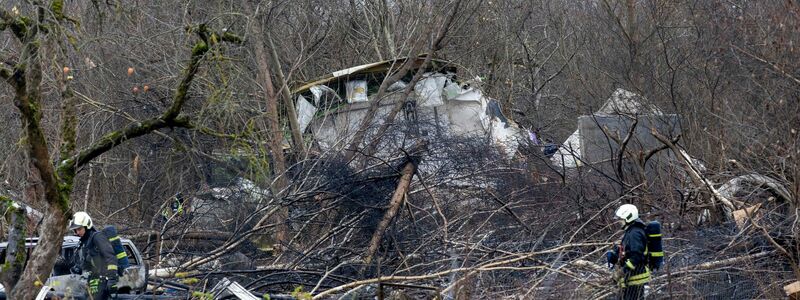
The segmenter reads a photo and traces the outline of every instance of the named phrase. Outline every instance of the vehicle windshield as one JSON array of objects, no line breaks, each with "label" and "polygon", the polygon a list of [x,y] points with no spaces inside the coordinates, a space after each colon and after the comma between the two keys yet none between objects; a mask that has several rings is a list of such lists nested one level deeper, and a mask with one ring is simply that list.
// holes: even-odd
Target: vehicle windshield
[{"label": "vehicle windshield", "polygon": [[[70,269],[73,265],[78,263],[78,256],[74,254],[76,254],[77,247],[73,246],[64,246],[61,251],[59,255],[56,259],[52,275],[54,276],[65,275],[70,274]],[[7,252],[5,248],[1,248],[0,251],[0,264],[4,264]],[[30,257],[31,253],[35,246],[28,246],[27,249],[27,256]]]}]

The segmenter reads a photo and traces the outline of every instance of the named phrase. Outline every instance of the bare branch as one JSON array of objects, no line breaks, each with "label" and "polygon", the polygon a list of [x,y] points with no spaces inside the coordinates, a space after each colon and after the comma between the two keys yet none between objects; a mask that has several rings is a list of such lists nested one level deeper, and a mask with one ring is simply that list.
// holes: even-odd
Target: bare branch
[{"label": "bare branch", "polygon": [[[104,153],[118,145],[128,140],[144,135],[162,128],[173,127],[188,127],[188,118],[180,118],[178,117],[188,97],[188,90],[197,72],[200,63],[204,55],[209,49],[206,41],[199,41],[192,49],[190,62],[184,71],[184,76],[177,87],[173,97],[173,103],[162,116],[139,122],[130,123],[124,128],[107,134],[98,141],[81,151],[71,158],[63,160],[58,166],[64,174],[73,174],[76,170],[96,157]],[[201,31],[205,30],[205,26],[201,26]]]},{"label": "bare branch", "polygon": [[777,65],[766,60],[754,54],[735,45],[731,44],[731,47],[736,50],[747,55],[748,56],[762,63],[767,65],[782,75],[800,85],[800,79],[793,76],[793,75]]}]

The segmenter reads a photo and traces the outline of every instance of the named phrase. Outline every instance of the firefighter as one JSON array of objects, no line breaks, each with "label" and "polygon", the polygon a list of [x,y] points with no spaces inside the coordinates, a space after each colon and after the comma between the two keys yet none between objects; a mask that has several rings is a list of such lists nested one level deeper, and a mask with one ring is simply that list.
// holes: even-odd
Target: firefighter
[{"label": "firefighter", "polygon": [[88,289],[92,299],[97,300],[105,300],[110,298],[112,289],[116,284],[118,277],[118,273],[117,258],[111,245],[104,233],[95,229],[91,217],[85,212],[77,212],[73,216],[69,229],[73,231],[76,235],[80,237],[80,244],[78,252],[81,262],[75,265],[71,271],[77,274],[88,274]]},{"label": "firefighter", "polygon": [[620,299],[643,299],[644,295],[644,285],[650,281],[650,271],[646,257],[648,239],[645,232],[646,224],[639,217],[637,207],[631,204],[624,204],[617,209],[615,214],[623,225],[624,235],[620,244],[613,249],[607,252],[607,261],[612,268],[616,267],[614,274],[615,283],[620,286]]},{"label": "firefighter", "polygon": [[171,198],[170,199],[168,205],[162,210],[162,214],[164,222],[168,221],[171,217],[177,217],[182,215],[184,211],[184,207],[183,206],[185,201],[182,193],[178,193]]}]

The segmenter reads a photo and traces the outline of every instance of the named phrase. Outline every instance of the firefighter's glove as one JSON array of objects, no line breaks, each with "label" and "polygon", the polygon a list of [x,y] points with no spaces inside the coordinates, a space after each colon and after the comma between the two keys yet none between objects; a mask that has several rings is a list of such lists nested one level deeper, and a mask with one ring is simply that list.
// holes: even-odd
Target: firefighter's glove
[{"label": "firefighter's glove", "polygon": [[89,281],[88,290],[91,295],[97,295],[100,289],[100,279],[98,278],[94,278],[96,279],[92,279]]},{"label": "firefighter's glove", "polygon": [[117,290],[118,279],[116,278],[109,278],[106,283],[108,287],[111,292],[116,292]]}]

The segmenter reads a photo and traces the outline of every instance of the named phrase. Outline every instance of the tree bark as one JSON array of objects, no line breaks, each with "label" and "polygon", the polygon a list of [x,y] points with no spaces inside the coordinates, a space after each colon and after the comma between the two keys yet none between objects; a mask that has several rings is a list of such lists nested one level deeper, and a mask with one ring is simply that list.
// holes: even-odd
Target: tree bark
[{"label": "tree bark", "polygon": [[37,26],[30,26],[27,33],[20,39],[23,44],[23,48],[19,64],[14,68],[13,84],[15,91],[14,102],[21,114],[23,129],[27,138],[26,152],[29,156],[30,161],[38,172],[38,178],[44,189],[44,196],[47,208],[40,233],[40,240],[30,257],[24,270],[16,284],[7,288],[10,299],[34,299],[37,291],[36,283],[49,276],[62,243],[62,237],[66,229],[66,215],[68,208],[68,193],[61,193],[64,189],[59,180],[50,161],[50,156],[44,134],[40,125],[41,113],[40,105],[42,72],[39,50],[40,40],[37,35],[38,31]]},{"label": "tree bark", "polygon": [[397,53],[393,35],[392,34],[394,27],[394,19],[393,15],[389,10],[389,5],[387,0],[382,0],[378,2],[381,8],[382,15],[380,25],[382,29],[386,46],[389,52],[390,58],[397,58]]},{"label": "tree bark", "polygon": [[626,5],[626,30],[628,38],[629,57],[630,71],[629,75],[634,87],[638,89],[643,88],[644,79],[643,76],[642,68],[639,57],[640,45],[638,41],[637,30],[638,32],[636,17],[636,0],[627,0]]}]

